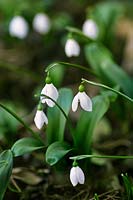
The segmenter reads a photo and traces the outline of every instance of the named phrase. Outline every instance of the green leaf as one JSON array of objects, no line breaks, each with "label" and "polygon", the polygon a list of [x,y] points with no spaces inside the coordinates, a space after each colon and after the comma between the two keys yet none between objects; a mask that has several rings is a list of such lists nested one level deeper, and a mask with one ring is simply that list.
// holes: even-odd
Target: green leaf
[{"label": "green leaf", "polygon": [[53,84],[54,84],[59,87],[61,84],[63,79],[64,73],[64,69],[63,65],[59,64],[55,67],[51,69],[53,70],[50,70],[50,76],[52,79]]},{"label": "green leaf", "polygon": [[123,175],[125,174],[120,175],[122,176],[123,181],[125,189],[126,195],[126,199],[129,200],[133,199],[133,184],[130,180],[127,174]]},{"label": "green leaf", "polygon": [[[3,139],[8,143],[10,140],[10,143],[13,142],[14,136],[15,136],[17,132],[17,128],[19,124],[17,120],[8,113],[2,108],[0,108],[0,140],[1,138]],[[15,106],[10,102],[4,102],[4,105],[8,107],[8,108],[17,112],[19,111],[17,110],[16,110]]]},{"label": "green leaf", "polygon": [[[49,124],[47,130],[47,134],[48,144],[50,144],[56,141],[63,141],[64,137],[64,131],[66,123],[66,119],[63,114],[56,105],[52,108],[48,108],[48,112],[47,113],[49,121]],[[57,102],[67,115],[68,115],[69,111],[71,107],[72,97],[73,97],[72,92],[71,90],[66,88],[61,88],[59,92],[59,97]]]},{"label": "green leaf", "polygon": [[115,23],[119,16],[122,14],[123,10],[123,5],[121,3],[117,2],[104,2],[97,4],[91,11],[90,15],[96,20],[99,21],[107,28],[110,26],[110,30],[112,28],[111,26]]},{"label": "green leaf", "polygon": [[68,144],[65,142],[61,142],[57,141],[57,142],[52,143],[48,148],[46,152],[46,162],[51,165],[54,165],[55,164],[61,159],[69,152],[72,150],[72,149],[69,144]]},{"label": "green leaf", "polygon": [[10,177],[12,172],[13,162],[13,156],[11,150],[7,150],[3,152],[0,155],[0,164],[1,162],[0,167],[0,200],[2,200],[6,191],[6,189],[8,185]]},{"label": "green leaf", "polygon": [[[93,104],[93,108],[92,112],[88,112],[82,111],[76,128],[75,137],[76,142],[77,146],[77,150],[78,150],[80,146],[80,152],[82,152],[84,154],[89,154],[91,149],[92,137],[94,131],[99,121],[103,116],[106,112],[109,106],[109,98],[106,94],[106,97],[104,92],[104,95],[100,95],[93,98],[92,100]],[[107,90],[107,94],[111,95],[109,94]]]},{"label": "green leaf", "polygon": [[28,138],[23,138],[19,140],[13,145],[11,149],[15,157],[23,155],[31,152],[36,150],[44,148],[43,142],[42,144],[39,140],[32,138],[30,138],[26,137]]},{"label": "green leaf", "polygon": [[96,43],[91,43],[85,47],[85,50],[86,58],[88,62],[97,74],[102,82],[111,87],[118,86],[124,91],[126,95],[130,96],[132,99],[133,95],[133,84],[130,77],[127,75],[125,71],[116,64],[113,60],[111,53],[103,46]]},{"label": "green leaf", "polygon": [[98,4],[91,9],[89,7],[88,12],[89,13],[88,18],[92,18],[93,19],[97,22],[99,30],[99,37],[104,43],[108,44],[108,46],[113,44],[114,40],[113,40],[115,32],[115,27],[116,23],[119,18],[123,13],[124,9],[124,7],[121,3],[117,2],[102,2]]}]

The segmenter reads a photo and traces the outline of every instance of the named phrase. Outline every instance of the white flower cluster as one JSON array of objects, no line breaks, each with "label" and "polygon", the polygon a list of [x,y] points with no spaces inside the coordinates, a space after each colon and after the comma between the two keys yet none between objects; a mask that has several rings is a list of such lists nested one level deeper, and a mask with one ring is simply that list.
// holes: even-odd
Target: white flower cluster
[{"label": "white flower cluster", "polygon": [[[89,38],[94,40],[98,38],[99,32],[98,26],[97,25],[95,21],[91,19],[87,19],[83,24],[82,30],[84,34],[85,35]],[[68,38],[67,42],[66,40],[65,49],[65,53],[67,57],[71,57],[75,56],[73,57],[79,56],[80,52],[80,47],[78,43],[75,39],[71,38]]]},{"label": "white flower cluster", "polygon": [[[42,104],[46,103],[49,107],[51,107],[55,106],[55,102],[57,101],[58,97],[59,96],[58,91],[54,85],[53,84],[50,77],[48,75],[46,78],[46,84],[42,90],[41,93],[40,102],[38,106],[38,107],[34,120],[35,124],[38,129],[41,129],[45,123],[47,126],[48,122],[48,119],[44,112],[43,113],[43,108]],[[79,102],[81,107],[81,108],[86,111],[92,111],[92,102],[89,96],[85,93],[83,84],[82,83],[79,87],[79,91],[75,96],[73,99],[72,104],[72,109],[74,113],[77,110]]]},{"label": "white flower cluster", "polygon": [[[9,32],[11,36],[14,36],[20,39],[25,39],[28,34],[29,30],[29,26],[27,22],[24,18],[25,17],[19,16],[14,16],[11,20],[9,26]],[[36,14],[33,20],[33,26],[34,30],[40,34],[45,34],[50,31],[51,26],[51,22],[48,16],[44,13],[40,13]]]},{"label": "white flower cluster", "polygon": [[35,124],[38,129],[41,129],[43,127],[44,123],[47,124],[48,124],[48,119],[44,112],[43,111],[43,107],[41,106],[40,105],[46,103],[49,107],[53,107],[58,98],[58,91],[54,85],[52,84],[51,79],[49,76],[47,77],[46,78],[46,84],[42,90],[41,92],[40,103],[38,107],[34,120]]}]

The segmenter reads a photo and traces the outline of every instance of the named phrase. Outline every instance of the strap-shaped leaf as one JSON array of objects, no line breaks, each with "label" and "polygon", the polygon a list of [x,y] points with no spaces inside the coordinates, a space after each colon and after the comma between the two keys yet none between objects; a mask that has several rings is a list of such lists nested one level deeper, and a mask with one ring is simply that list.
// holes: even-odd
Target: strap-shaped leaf
[{"label": "strap-shaped leaf", "polygon": [[28,138],[23,138],[19,140],[13,145],[11,151],[12,149],[13,154],[15,157],[23,155],[27,153],[29,153],[36,150],[44,148],[43,142],[42,144],[41,141],[38,140],[34,138],[32,138],[26,137]]},{"label": "strap-shaped leaf", "polygon": [[[48,112],[47,113],[49,121],[48,127],[47,130],[47,134],[48,144],[50,144],[56,141],[63,141],[64,136],[64,132],[66,121],[66,119],[63,114],[57,106],[56,105],[52,108],[48,108]],[[59,97],[57,102],[62,109],[63,109],[66,114],[67,116],[71,107],[72,97],[73,97],[72,92],[71,90],[66,88],[61,88],[59,92]]]},{"label": "strap-shaped leaf", "polygon": [[[77,151],[80,146],[80,152],[82,152],[84,154],[89,154],[91,149],[92,136],[95,128],[100,119],[101,119],[107,110],[109,106],[109,98],[107,98],[107,95],[106,96],[104,91],[104,95],[100,95],[93,98],[93,108],[92,112],[88,112],[82,111],[76,128],[75,137],[76,142],[78,149],[77,147]],[[107,90],[107,93],[109,96],[110,98],[110,92],[109,94]]]},{"label": "strap-shaped leaf", "polygon": [[69,144],[68,144],[65,142],[57,142],[59,141],[52,143],[48,148],[46,152],[46,162],[51,165],[54,165],[55,164],[61,159],[69,152],[72,150],[72,149]]},{"label": "strap-shaped leaf", "polygon": [[128,200],[129,200],[133,199],[133,184],[126,173],[124,176],[124,174],[120,175],[122,176],[123,182],[125,189],[125,194],[126,192],[125,198]]},{"label": "strap-shaped leaf", "polygon": [[0,155],[0,200],[2,200],[6,191],[6,189],[8,185],[9,180],[12,172],[13,162],[13,155],[11,151],[12,150],[7,150],[3,152]]},{"label": "strap-shaped leaf", "polygon": [[102,81],[104,83],[109,86],[113,87],[117,85],[124,91],[126,95],[130,96],[132,99],[133,95],[133,85],[131,79],[122,68],[119,67],[113,60],[111,53],[103,46],[96,43],[92,43],[88,45],[87,45],[85,49],[85,51],[86,57],[88,62],[94,70],[98,75]]}]

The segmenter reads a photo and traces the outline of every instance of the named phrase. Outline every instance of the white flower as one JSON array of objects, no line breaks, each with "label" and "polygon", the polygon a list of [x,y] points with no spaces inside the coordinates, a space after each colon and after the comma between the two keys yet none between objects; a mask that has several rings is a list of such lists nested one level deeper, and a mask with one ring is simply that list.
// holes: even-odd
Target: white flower
[{"label": "white flower", "polygon": [[13,17],[9,25],[9,32],[11,36],[14,36],[19,38],[22,39],[26,37],[28,33],[29,28],[28,24],[25,19],[21,16],[17,16]]},{"label": "white flower", "polygon": [[47,117],[43,111],[44,110],[37,110],[34,120],[35,124],[38,129],[41,129],[43,126],[45,124],[43,123],[48,124],[48,120]]},{"label": "white flower", "polygon": [[65,45],[65,52],[68,57],[77,56],[79,56],[80,52],[80,47],[78,43],[76,43],[78,42],[73,39],[68,39]]},{"label": "white flower", "polygon": [[[57,101],[58,96],[58,92],[56,88],[52,83],[48,84],[46,82],[46,84],[43,89],[42,88],[41,94],[45,95],[51,98],[55,101]],[[48,103],[46,104],[50,107],[53,107],[55,104],[53,101],[45,97],[41,96],[41,102],[44,103]]]},{"label": "white flower", "polygon": [[77,166],[76,167],[72,167],[70,171],[70,180],[73,186],[76,186],[78,183],[83,184],[84,184],[85,180],[85,177],[83,172],[81,168]]},{"label": "white flower", "polygon": [[94,20],[90,19],[89,19],[85,21],[83,25],[83,28],[82,29],[84,34],[92,39],[96,39],[98,37],[99,31],[98,27]]},{"label": "white flower", "polygon": [[78,92],[75,96],[72,102],[72,109],[74,113],[76,111],[78,107],[78,103],[80,103],[81,108],[85,110],[86,111],[92,111],[92,102],[89,96],[84,92]]},{"label": "white flower", "polygon": [[33,20],[33,27],[35,31],[41,34],[45,34],[46,33],[50,30],[51,24],[49,17],[45,14],[43,13],[39,13],[37,14],[36,14]]}]

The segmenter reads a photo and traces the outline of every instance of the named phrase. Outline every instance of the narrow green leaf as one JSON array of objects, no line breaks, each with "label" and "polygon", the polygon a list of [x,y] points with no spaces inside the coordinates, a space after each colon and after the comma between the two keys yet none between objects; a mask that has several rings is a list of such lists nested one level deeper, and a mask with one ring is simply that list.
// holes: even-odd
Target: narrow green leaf
[{"label": "narrow green leaf", "polygon": [[123,175],[125,174],[120,175],[122,176],[123,181],[125,189],[126,195],[126,199],[130,200],[133,199],[133,182],[132,184],[127,174]]},{"label": "narrow green leaf", "polygon": [[103,46],[96,43],[92,43],[88,45],[85,48],[86,59],[93,69],[98,75],[102,81],[104,83],[109,86],[113,87],[117,85],[118,86],[120,86],[120,90],[121,88],[124,92],[126,94],[132,98],[133,96],[133,84],[130,77],[127,75],[125,71],[116,64],[113,60],[111,53]]},{"label": "narrow green leaf", "polygon": [[[93,105],[93,111],[91,112],[86,112],[82,111],[76,128],[75,138],[77,146],[78,147],[80,147],[80,153],[82,148],[82,153],[87,154],[89,154],[91,149],[92,136],[95,128],[100,119],[101,119],[107,110],[109,106],[109,99],[106,95],[105,97],[105,93],[104,91],[104,95],[100,95],[95,97],[92,99]],[[111,95],[109,94],[107,90],[107,94]]]},{"label": "narrow green leaf", "polygon": [[48,148],[46,152],[46,162],[51,165],[54,165],[55,164],[61,159],[69,152],[72,150],[72,149],[69,144],[68,144],[65,142],[61,142],[57,141],[57,142],[52,143]]},{"label": "narrow green leaf", "polygon": [[13,163],[13,156],[11,150],[7,150],[3,152],[0,155],[0,163],[1,161],[0,168],[0,200],[2,200],[6,191],[9,181],[12,171]]},{"label": "narrow green leaf", "polygon": [[44,148],[44,147],[43,143],[39,142],[41,141],[33,138],[30,138],[26,137],[28,138],[23,138],[19,140],[13,145],[11,149],[15,157],[23,155],[27,153],[29,153],[36,150]]},{"label": "narrow green leaf", "polygon": [[[56,141],[63,141],[64,135],[64,131],[66,123],[66,119],[63,114],[56,105],[52,108],[48,108],[48,113],[47,113],[49,121],[49,124],[47,130],[47,134],[48,144],[50,144]],[[71,107],[72,97],[73,97],[72,92],[71,90],[66,88],[61,88],[59,92],[59,97],[57,102],[62,109],[63,107],[63,109],[67,116]]]}]

